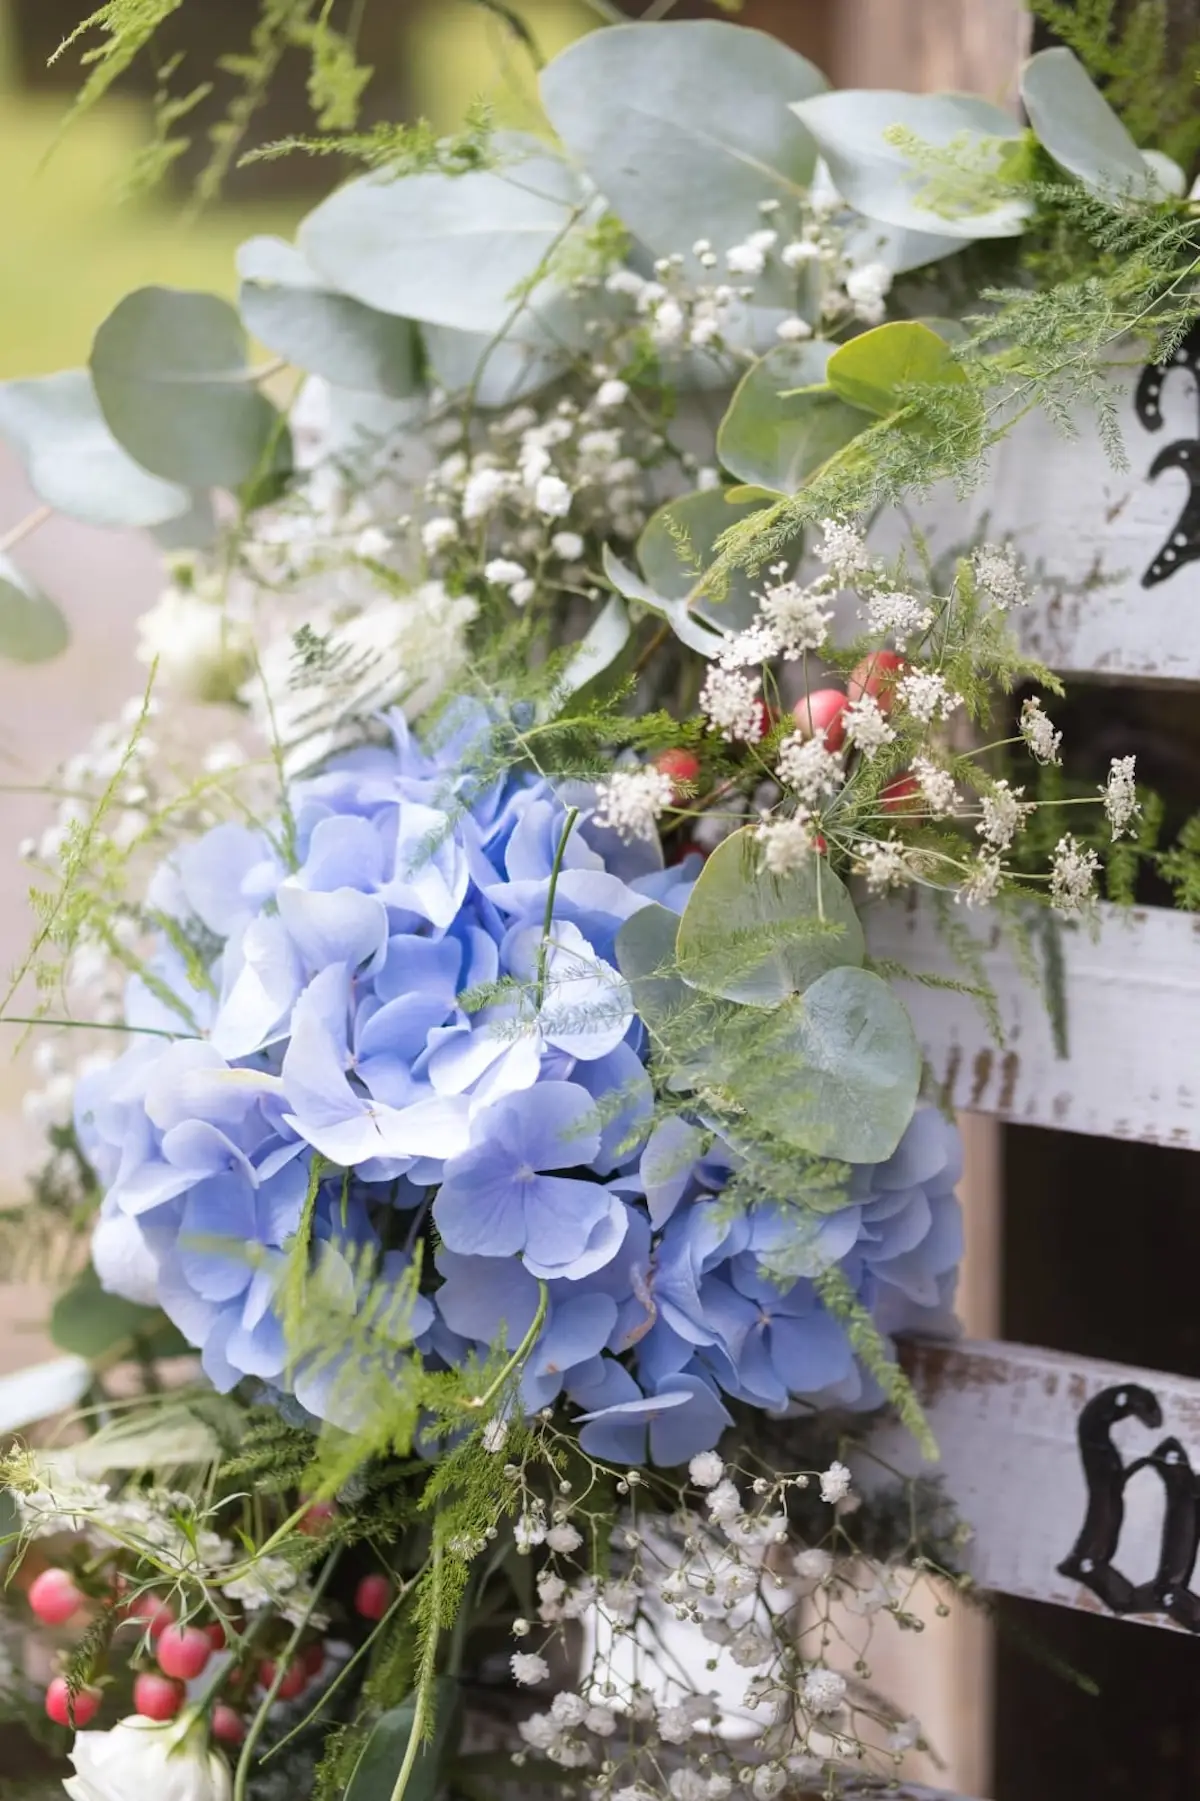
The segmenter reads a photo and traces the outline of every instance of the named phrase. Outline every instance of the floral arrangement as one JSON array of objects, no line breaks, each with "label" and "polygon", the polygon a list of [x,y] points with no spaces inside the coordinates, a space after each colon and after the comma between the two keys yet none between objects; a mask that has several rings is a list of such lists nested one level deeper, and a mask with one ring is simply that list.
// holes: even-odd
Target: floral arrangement
[{"label": "floral arrangement", "polygon": [[[1164,356],[1194,314],[1194,210],[1179,166],[1134,142],[1069,51],[1035,56],[1022,80],[1031,129],[974,97],[832,92],[809,62],[754,30],[705,20],[597,29],[544,70],[540,91],[556,144],[472,125],[459,139],[395,134],[285,242],[243,245],[240,303],[153,287],[127,297],[98,331],[90,368],[0,388],[0,424],[49,510],[159,532],[171,580],[138,629],[147,686],[61,773],[56,820],[29,846],[40,925],[21,978],[33,973],[47,1161],[12,1231],[91,1245],[53,1322],[66,1359],[0,1399],[0,1426],[34,1432],[6,1459],[13,1588],[62,1653],[43,1708],[69,1739],[74,1800],[481,1795],[536,1777],[621,1801],[840,1792],[865,1768],[889,1777],[923,1734],[869,1683],[873,1616],[916,1622],[913,1589],[954,1572],[958,1525],[936,1487],[872,1469],[863,1416],[889,1404],[931,1450],[895,1339],[950,1332],[960,1242],[958,1134],[924,1087],[917,1036],[863,925],[894,890],[922,889],[962,945],[964,908],[1087,910],[1100,860],[1089,836],[1063,828],[1045,865],[1022,854],[1031,772],[1060,763],[1051,674],[1023,655],[1012,624],[1035,582],[1015,546],[967,532],[959,554],[935,563],[897,508],[942,475],[964,479],[1028,401],[1087,390],[1105,416],[1108,349],[1136,330]],[[58,612],[8,558],[0,588],[5,648],[43,655],[62,641]],[[1140,815],[1132,758],[1118,758],[1094,803],[1116,841]],[[81,1431],[53,1436],[37,1420],[82,1402]],[[5,1706],[26,1718],[43,1704],[14,1673]]]}]

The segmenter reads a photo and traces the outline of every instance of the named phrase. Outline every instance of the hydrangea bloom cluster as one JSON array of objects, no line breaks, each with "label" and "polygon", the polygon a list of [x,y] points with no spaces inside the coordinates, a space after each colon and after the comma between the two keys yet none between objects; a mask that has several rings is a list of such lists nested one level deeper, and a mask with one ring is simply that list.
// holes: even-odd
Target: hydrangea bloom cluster
[{"label": "hydrangea bloom cluster", "polygon": [[[616,965],[614,944],[623,921],[651,901],[681,910],[699,859],[664,868],[658,842],[625,841],[599,818],[594,793],[520,774],[483,779],[487,721],[466,713],[436,753],[419,747],[398,715],[389,747],[363,747],[290,787],[288,817],[267,829],[224,823],[181,850],[154,877],[148,907],[166,928],[125,1003],[128,1024],[145,1035],[116,1063],[90,1071],[77,1090],[78,1131],[107,1191],[93,1253],[105,1286],[164,1307],[223,1391],[247,1376],[288,1389],[316,1416],[334,1411],[338,1359],[300,1356],[286,1338],[282,1294],[291,1246],[302,1229],[335,1320],[408,1293],[403,1334],[423,1356],[450,1364],[531,1331],[544,1295],[544,1320],[523,1372],[522,1399],[532,1412],[565,1395],[581,1418],[584,1447],[606,1459],[673,1464],[717,1443],[733,1399],[778,1411],[799,1395],[855,1403],[874,1401],[842,1326],[821,1307],[812,1278],[836,1262],[890,1330],[943,1309],[959,1251],[954,1134],[932,1110],[919,1113],[890,1163],[856,1172],[846,1206],[811,1226],[766,1208],[735,1218],[719,1199],[732,1159],[699,1125],[679,1116],[656,1122],[643,1029]],[[415,1285],[413,1252],[433,1226],[438,1248]],[[778,1282],[762,1269],[784,1252],[789,1276]]]}]

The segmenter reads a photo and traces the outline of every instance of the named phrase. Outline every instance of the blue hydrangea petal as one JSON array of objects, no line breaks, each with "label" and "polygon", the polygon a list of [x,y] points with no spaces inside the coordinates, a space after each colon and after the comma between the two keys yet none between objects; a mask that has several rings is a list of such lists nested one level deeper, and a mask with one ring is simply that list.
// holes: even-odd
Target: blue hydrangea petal
[{"label": "blue hydrangea petal", "polygon": [[[683,1373],[664,1378],[656,1392],[657,1410],[649,1415],[650,1461],[661,1467],[674,1467],[715,1446],[725,1428],[732,1424],[732,1418],[709,1383],[697,1374]],[[681,1409],[676,1404],[681,1397],[688,1403]]]},{"label": "blue hydrangea petal", "polygon": [[222,998],[209,1035],[210,1044],[224,1057],[231,1060],[251,1055],[286,1034],[291,1011],[302,990],[305,981],[299,953],[281,919],[271,916],[253,919],[240,938],[238,959],[231,959],[227,949],[225,979]]},{"label": "blue hydrangea petal", "polygon": [[640,1172],[651,1221],[660,1230],[673,1214],[692,1183],[694,1165],[703,1145],[704,1137],[700,1129],[678,1116],[671,1116],[659,1122],[654,1128],[642,1154]]},{"label": "blue hydrangea petal", "polygon": [[525,1206],[526,1232],[525,1267],[546,1280],[560,1277],[578,1280],[607,1266],[617,1254],[627,1230],[627,1211],[619,1199],[597,1184],[544,1175],[529,1186]]},{"label": "blue hydrangea petal", "polygon": [[286,881],[277,893],[279,915],[308,970],[321,973],[331,964],[342,964],[352,970],[371,964],[382,957],[388,940],[388,912],[381,898],[346,887],[329,892],[311,891]]}]

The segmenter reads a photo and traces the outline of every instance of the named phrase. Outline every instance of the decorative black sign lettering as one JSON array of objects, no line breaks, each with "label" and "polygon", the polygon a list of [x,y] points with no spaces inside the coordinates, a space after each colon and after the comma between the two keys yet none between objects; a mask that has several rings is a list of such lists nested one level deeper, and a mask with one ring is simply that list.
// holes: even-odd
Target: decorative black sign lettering
[{"label": "decorative black sign lettering", "polygon": [[[1132,1416],[1153,1430],[1163,1425],[1162,1410],[1154,1393],[1139,1384],[1128,1384],[1103,1390],[1082,1408],[1076,1429],[1088,1494],[1086,1518],[1071,1553],[1058,1567],[1060,1573],[1083,1584],[1114,1614],[1163,1613],[1189,1631],[1200,1632],[1200,1600],[1189,1587],[1200,1544],[1200,1482],[1179,1439],[1168,1435],[1149,1454],[1126,1465],[1110,1436],[1114,1423]],[[1133,1584],[1114,1564],[1125,1516],[1124,1490],[1131,1477],[1146,1467],[1157,1472],[1164,1490],[1164,1519],[1158,1566],[1150,1581]]]},{"label": "decorative black sign lettering", "polygon": [[[1188,495],[1174,528],[1140,579],[1144,587],[1154,586],[1176,573],[1186,563],[1200,557],[1200,426],[1196,439],[1182,439],[1164,447],[1151,464],[1148,478],[1153,479],[1169,468],[1181,469],[1189,483]],[[1189,370],[1196,384],[1198,413],[1200,409],[1200,321],[1196,322],[1179,345],[1168,363],[1144,367],[1135,392],[1135,411],[1142,426],[1149,431],[1161,430],[1164,422],[1161,401],[1163,387],[1173,369]]]}]

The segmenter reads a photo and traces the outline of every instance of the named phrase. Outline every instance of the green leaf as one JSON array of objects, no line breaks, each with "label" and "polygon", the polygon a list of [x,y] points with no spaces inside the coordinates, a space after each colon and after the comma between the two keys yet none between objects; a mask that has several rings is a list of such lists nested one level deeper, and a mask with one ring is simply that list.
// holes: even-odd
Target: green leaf
[{"label": "green leaf", "polygon": [[0,554],[0,658],[25,663],[35,663],[51,659],[63,651],[69,640],[69,628],[60,610],[7,555]]},{"label": "green leaf", "polygon": [[627,609],[621,596],[614,593],[601,610],[575,648],[557,683],[559,694],[575,695],[612,666],[630,640],[631,628]]},{"label": "green leaf", "polygon": [[[650,518],[637,545],[642,571],[657,594],[672,602],[685,602],[715,558],[718,537],[733,524],[759,510],[761,501],[732,503],[721,489],[699,490],[663,504]],[[722,631],[739,631],[748,625],[758,610],[749,574],[743,569],[732,570],[724,593],[697,595],[690,608],[692,615]]]},{"label": "green leaf", "polygon": [[460,395],[470,388],[475,407],[488,410],[511,406],[537,392],[562,374],[567,364],[566,352],[505,339],[497,341],[494,333],[467,332],[441,326],[425,324],[422,334],[432,377],[449,395]]},{"label": "green leaf", "polygon": [[249,240],[238,250],[237,265],[241,281],[238,307],[247,330],[267,348],[309,373],[320,375],[335,385],[405,398],[418,390],[420,353],[416,329],[412,322],[364,305],[360,301],[325,288],[298,252],[278,238],[264,236]]},{"label": "green leaf", "polygon": [[809,1154],[857,1163],[876,1163],[891,1156],[914,1113],[921,1071],[920,1051],[906,1010],[887,983],[875,974],[856,967],[838,967],[820,976],[802,993],[770,1015],[762,1057],[731,1064],[724,1079],[758,1130],[766,1130]]},{"label": "green leaf", "polygon": [[[701,20],[617,26],[583,36],[559,55],[541,74],[541,101],[559,137],[634,236],[657,254],[684,253],[698,272],[690,247],[703,236],[723,252],[763,224],[760,202],[778,199],[790,213],[805,199],[816,161],[812,138],[789,112],[788,102],[824,91],[826,80],[809,61],[765,34],[742,25]],[[787,300],[794,299],[794,277],[785,281]]]},{"label": "green leaf", "polygon": [[847,403],[883,418],[900,410],[910,396],[904,391],[915,386],[966,387],[966,376],[941,335],[918,321],[894,321],[865,332],[843,344],[829,358],[827,375],[830,387]]},{"label": "green leaf", "polygon": [[692,615],[684,601],[663,596],[626,565],[606,544],[602,551],[602,564],[606,577],[619,594],[630,600],[636,600],[667,621],[675,634],[685,645],[707,657],[715,657],[725,634],[713,630]]},{"label": "green leaf", "polygon": [[16,452],[38,497],[57,511],[96,526],[138,528],[151,527],[186,514],[192,498],[185,487],[162,480],[141,468],[113,437],[100,410],[88,371],[80,369],[0,385],[0,433]]},{"label": "green leaf", "polygon": [[625,921],[617,934],[615,952],[619,971],[629,986],[639,1015],[650,1025],[656,1025],[678,1008],[689,1004],[691,998],[683,981],[674,973],[679,916],[656,902],[639,909]]},{"label": "green leaf", "polygon": [[1054,47],[1039,52],[1025,63],[1020,80],[1021,98],[1037,138],[1056,163],[1095,190],[1112,195],[1133,193],[1142,198],[1162,198],[1163,186],[1120,119],[1092,81],[1080,60],[1066,47]]},{"label": "green leaf", "polygon": [[[504,328],[517,309],[517,297],[560,243],[586,201],[574,172],[532,139],[502,138],[514,154],[499,167],[453,176],[432,172],[400,177],[378,172],[351,181],[319,205],[299,227],[299,247],[307,262],[330,287],[382,312],[490,336]],[[579,309],[554,279],[538,283],[532,302],[505,332],[516,341],[543,345],[569,335]]]},{"label": "green leaf", "polygon": [[[379,1717],[357,1762],[345,1792],[345,1801],[392,1801],[395,1783],[411,1736],[416,1706],[415,1693]],[[433,1738],[418,1754],[405,1789],[405,1801],[433,1801],[438,1792],[440,1766],[458,1710],[458,1685],[451,1677],[441,1677],[435,1684],[435,1722]]]},{"label": "green leaf", "polygon": [[833,346],[825,342],[778,346],[750,368],[738,386],[717,434],[717,451],[723,466],[743,480],[771,491],[772,497],[795,494],[812,474],[871,423],[865,416],[824,385]]},{"label": "green leaf", "polygon": [[235,489],[253,478],[278,441],[276,411],[258,389],[246,360],[246,336],[233,306],[214,295],[150,286],[125,297],[99,329],[94,342],[90,365],[97,398],[109,428],[128,452],[148,470],[189,487]]},{"label": "green leaf", "polygon": [[691,893],[678,928],[677,953],[681,975],[689,985],[711,995],[758,1007],[775,1007],[835,967],[862,964],[865,943],[854,907],[842,882],[819,857],[809,858],[800,869],[780,877],[765,870],[752,827],[744,827],[725,840],[709,857]]},{"label": "green leaf", "polygon": [[792,108],[814,138],[839,192],[851,206],[871,220],[958,240],[1019,235],[1033,211],[1033,201],[1012,193],[1005,177],[1013,151],[1021,145],[1022,128],[1010,115],[976,96],[949,94],[914,94],[883,90],[845,90],[795,102]]},{"label": "green leaf", "polygon": [[161,1357],[184,1354],[190,1347],[159,1309],[143,1306],[103,1290],[94,1268],[89,1264],[55,1303],[50,1317],[50,1332],[54,1343],[61,1349],[92,1361],[128,1343],[132,1356],[134,1340],[138,1340],[150,1356]]}]

